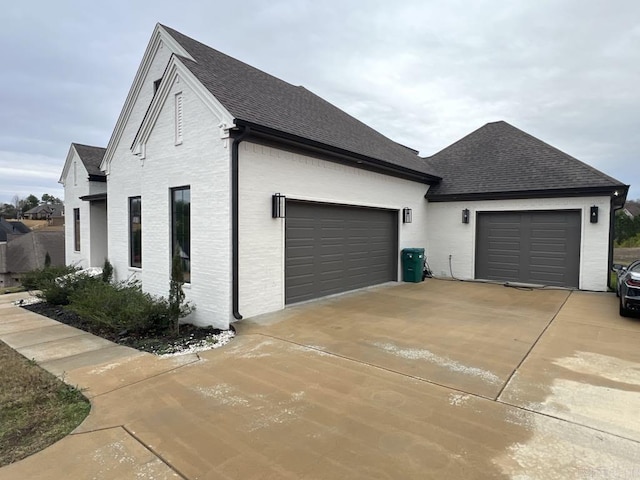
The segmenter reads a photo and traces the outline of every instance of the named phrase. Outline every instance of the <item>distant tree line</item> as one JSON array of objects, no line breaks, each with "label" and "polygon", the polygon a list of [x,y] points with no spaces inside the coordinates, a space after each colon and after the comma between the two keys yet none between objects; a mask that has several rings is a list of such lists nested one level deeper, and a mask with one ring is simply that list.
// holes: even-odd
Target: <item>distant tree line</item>
[{"label": "distant tree line", "polygon": [[29,210],[39,205],[48,204],[62,204],[63,202],[59,198],[46,193],[39,199],[36,195],[31,194],[24,198],[17,195],[13,196],[11,203],[0,203],[0,216],[7,218],[18,218],[20,217]]},{"label": "distant tree line", "polygon": [[615,220],[615,238],[616,246],[621,247],[640,247],[640,200],[632,200],[626,202],[625,206],[627,210],[635,213],[633,218],[628,215],[622,210],[618,211]]}]

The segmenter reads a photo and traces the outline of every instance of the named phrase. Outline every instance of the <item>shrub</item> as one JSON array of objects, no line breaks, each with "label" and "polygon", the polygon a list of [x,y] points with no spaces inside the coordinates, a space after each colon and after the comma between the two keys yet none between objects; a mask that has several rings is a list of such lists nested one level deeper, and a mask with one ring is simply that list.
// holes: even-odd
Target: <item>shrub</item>
[{"label": "shrub", "polygon": [[124,283],[110,284],[100,281],[86,283],[83,288],[73,291],[69,296],[70,303],[67,309],[98,325],[109,332],[117,334],[154,332],[161,332],[166,330],[170,327],[168,302],[162,298],[156,298],[142,291],[138,283]]},{"label": "shrub", "polygon": [[49,303],[55,305],[68,305],[70,302],[70,297],[76,292],[83,292],[90,284],[102,283],[100,278],[93,277],[86,274],[77,274],[73,272],[70,274],[56,278],[49,284],[42,287],[39,296]]},{"label": "shrub", "polygon": [[185,295],[182,286],[184,283],[184,273],[182,265],[182,259],[177,252],[173,255],[172,264],[169,297],[168,303],[169,313],[169,322],[172,333],[177,335],[179,332],[179,320],[190,314],[194,309],[193,305],[189,302],[185,302]]},{"label": "shrub", "polygon": [[640,233],[639,233],[634,236],[627,238],[621,242],[616,242],[616,247],[623,248],[631,248],[640,247]]},{"label": "shrub", "polygon": [[102,270],[102,281],[106,283],[110,283],[112,281],[113,275],[113,267],[111,263],[110,263],[108,259],[105,259]]},{"label": "shrub", "polygon": [[41,269],[38,269],[25,273],[21,280],[22,286],[27,290],[42,290],[47,288],[53,284],[55,279],[74,272],[78,270],[78,267],[68,266],[52,266]]}]

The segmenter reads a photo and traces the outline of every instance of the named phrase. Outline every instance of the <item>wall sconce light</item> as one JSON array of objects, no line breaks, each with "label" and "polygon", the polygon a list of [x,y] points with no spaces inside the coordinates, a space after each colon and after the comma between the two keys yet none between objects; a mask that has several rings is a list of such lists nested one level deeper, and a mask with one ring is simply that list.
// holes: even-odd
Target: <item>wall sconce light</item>
[{"label": "wall sconce light", "polygon": [[462,212],[462,223],[464,224],[468,224],[469,222],[469,218],[470,212],[469,214],[469,209],[463,209]]},{"label": "wall sconce light", "polygon": [[412,223],[412,209],[410,208],[403,208],[402,213],[403,211],[403,223]]},{"label": "wall sconce light", "polygon": [[598,223],[598,213],[599,207],[594,205],[590,209],[590,223]]},{"label": "wall sconce light", "polygon": [[281,193],[277,193],[272,196],[272,218],[285,218],[286,210],[286,196],[279,194]]}]

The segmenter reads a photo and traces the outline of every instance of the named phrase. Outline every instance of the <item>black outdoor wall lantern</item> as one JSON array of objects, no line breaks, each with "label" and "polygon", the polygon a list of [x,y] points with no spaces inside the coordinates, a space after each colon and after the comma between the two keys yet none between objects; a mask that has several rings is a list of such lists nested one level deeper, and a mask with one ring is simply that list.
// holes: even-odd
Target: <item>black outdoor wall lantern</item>
[{"label": "black outdoor wall lantern", "polygon": [[462,223],[467,224],[469,223],[469,209],[463,209],[462,212]]},{"label": "black outdoor wall lantern", "polygon": [[406,208],[406,207],[402,209],[403,215],[403,223],[412,223],[412,209],[410,208]]},{"label": "black outdoor wall lantern", "polygon": [[279,194],[281,193],[277,193],[272,196],[272,218],[285,218],[286,210],[286,196]]},{"label": "black outdoor wall lantern", "polygon": [[590,223],[598,223],[598,213],[599,207],[594,205],[590,209]]}]

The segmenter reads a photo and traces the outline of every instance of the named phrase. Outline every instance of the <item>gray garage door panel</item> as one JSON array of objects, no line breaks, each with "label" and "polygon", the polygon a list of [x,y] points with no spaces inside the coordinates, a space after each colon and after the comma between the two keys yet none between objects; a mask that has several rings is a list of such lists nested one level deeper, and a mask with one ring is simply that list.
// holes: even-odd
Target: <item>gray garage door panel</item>
[{"label": "gray garage door panel", "polygon": [[478,212],[477,221],[476,277],[480,279],[575,287],[579,287],[579,271],[581,228],[581,215],[579,211],[564,211],[506,212]]},{"label": "gray garage door panel", "polygon": [[393,211],[303,202],[288,201],[286,212],[285,277],[285,303],[289,304],[386,282],[397,280],[397,212]]}]

